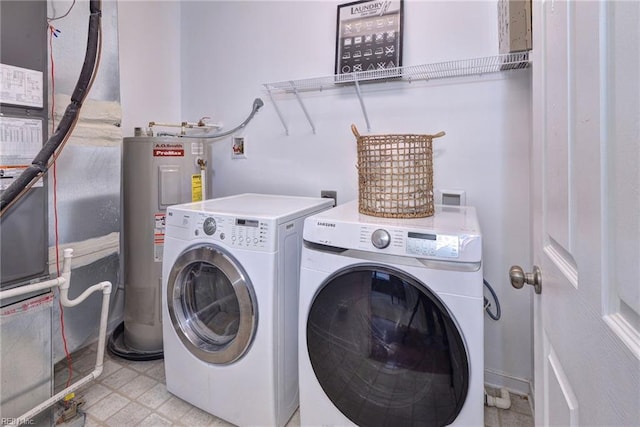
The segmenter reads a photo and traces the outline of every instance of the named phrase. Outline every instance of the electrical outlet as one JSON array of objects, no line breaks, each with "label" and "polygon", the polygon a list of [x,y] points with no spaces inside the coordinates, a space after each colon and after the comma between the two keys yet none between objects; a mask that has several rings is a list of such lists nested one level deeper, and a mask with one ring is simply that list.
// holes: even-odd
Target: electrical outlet
[{"label": "electrical outlet", "polygon": [[466,192],[463,190],[437,189],[436,192],[436,203],[444,205],[462,206],[466,205]]},{"label": "electrical outlet", "polygon": [[232,138],[232,158],[237,159],[246,158],[246,137],[242,136],[236,136]]},{"label": "electrical outlet", "polygon": [[337,206],[337,192],[332,190],[321,190],[321,198],[330,198],[334,200],[333,207]]}]

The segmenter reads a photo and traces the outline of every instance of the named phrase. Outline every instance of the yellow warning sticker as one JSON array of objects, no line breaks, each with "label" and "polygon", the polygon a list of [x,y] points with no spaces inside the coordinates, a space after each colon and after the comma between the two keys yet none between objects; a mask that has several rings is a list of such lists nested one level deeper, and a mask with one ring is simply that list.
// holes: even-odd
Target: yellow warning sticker
[{"label": "yellow warning sticker", "polygon": [[198,175],[194,174],[193,176],[192,174],[192,183],[191,187],[192,191],[192,202],[202,201],[202,184],[201,175],[197,174]]}]

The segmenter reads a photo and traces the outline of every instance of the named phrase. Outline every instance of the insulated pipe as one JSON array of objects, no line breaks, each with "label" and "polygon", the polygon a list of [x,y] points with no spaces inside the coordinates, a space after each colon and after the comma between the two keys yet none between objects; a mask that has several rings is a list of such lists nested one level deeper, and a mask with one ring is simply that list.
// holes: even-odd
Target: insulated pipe
[{"label": "insulated pipe", "polygon": [[250,122],[258,111],[264,104],[264,103],[260,98],[256,98],[253,103],[251,112],[247,118],[241,124],[230,130],[225,132],[219,132],[210,134],[188,135],[181,135],[169,133],[158,133],[157,136],[167,136],[187,138],[205,139],[212,138],[221,138],[230,135],[243,128]]},{"label": "insulated pipe", "polygon": [[492,407],[496,407],[500,409],[509,409],[511,405],[510,396],[508,391],[505,387],[500,389],[501,397],[494,397],[489,395],[485,388],[485,405]]},{"label": "insulated pipe", "polygon": [[201,120],[197,123],[189,122],[182,122],[179,124],[175,123],[159,122],[152,121],[148,124],[150,128],[155,126],[164,127],[179,127],[183,129],[186,128],[192,129],[195,128],[214,128],[218,129],[223,126],[220,124],[208,124]]},{"label": "insulated pipe", "polygon": [[72,300],[67,297],[70,284],[72,249],[64,249],[64,260],[62,276],[52,280],[32,285],[28,285],[0,292],[0,300],[6,298],[45,289],[56,286],[60,286],[60,300],[63,306],[73,307],[84,301],[89,295],[97,291],[102,291],[103,295],[99,330],[99,334],[95,368],[92,372],[19,417],[13,419],[5,426],[26,425],[38,414],[73,392],[97,378],[103,371],[104,352],[110,297],[112,286],[110,282],[104,281],[90,287],[78,297]]}]

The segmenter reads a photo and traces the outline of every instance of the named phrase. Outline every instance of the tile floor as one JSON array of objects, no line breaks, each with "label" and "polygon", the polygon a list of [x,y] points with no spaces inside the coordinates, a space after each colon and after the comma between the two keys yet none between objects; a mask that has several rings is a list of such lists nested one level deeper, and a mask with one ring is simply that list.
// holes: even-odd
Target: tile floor
[{"label": "tile floor", "polygon": [[[215,426],[219,427],[232,425],[203,411],[172,395],[166,390],[163,360],[136,362],[122,359],[105,352],[104,370],[101,376],[77,392],[76,396],[85,401],[79,409],[85,413],[85,426],[118,427],[132,426],[141,427],[156,427],[173,426],[180,427]],[[509,410],[485,407],[485,426],[490,427],[534,426],[529,400],[525,397],[511,395],[512,406]],[[76,381],[91,372],[95,364],[96,344],[78,351],[72,355],[74,373],[72,381]],[[68,378],[66,362],[62,361],[55,365],[55,387],[57,392],[63,388]],[[300,427],[300,421],[297,411],[286,427]],[[490,394],[497,391],[488,390]]]}]

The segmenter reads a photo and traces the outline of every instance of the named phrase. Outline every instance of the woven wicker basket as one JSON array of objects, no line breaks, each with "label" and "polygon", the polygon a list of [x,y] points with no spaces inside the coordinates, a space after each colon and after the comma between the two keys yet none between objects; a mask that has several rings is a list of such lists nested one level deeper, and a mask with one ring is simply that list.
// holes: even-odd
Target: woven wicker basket
[{"label": "woven wicker basket", "polygon": [[433,185],[432,139],[444,136],[444,131],[434,135],[410,134],[361,136],[354,124],[351,128],[357,140],[357,152],[359,183],[359,212],[368,215],[391,218],[405,218],[428,217],[434,214]]}]

